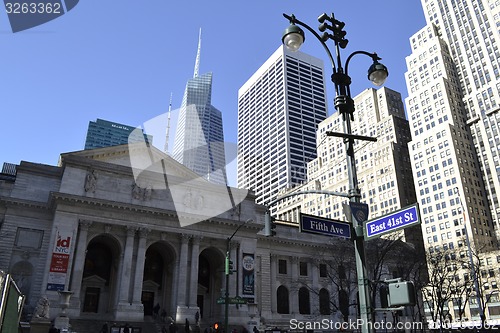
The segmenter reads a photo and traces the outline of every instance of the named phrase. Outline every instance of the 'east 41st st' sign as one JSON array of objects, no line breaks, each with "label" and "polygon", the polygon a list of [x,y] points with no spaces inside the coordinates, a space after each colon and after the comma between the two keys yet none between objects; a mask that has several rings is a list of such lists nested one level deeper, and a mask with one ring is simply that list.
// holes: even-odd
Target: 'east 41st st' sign
[{"label": "'east 41st st' sign", "polygon": [[418,224],[420,223],[418,208],[417,204],[400,209],[400,210],[389,214],[369,221],[365,223],[364,232],[365,240],[381,236],[381,235]]}]

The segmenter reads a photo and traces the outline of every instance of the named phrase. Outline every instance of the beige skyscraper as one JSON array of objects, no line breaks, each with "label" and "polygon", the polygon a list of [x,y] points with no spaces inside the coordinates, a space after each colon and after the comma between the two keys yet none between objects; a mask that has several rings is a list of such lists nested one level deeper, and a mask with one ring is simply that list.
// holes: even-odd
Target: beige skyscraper
[{"label": "beige skyscraper", "polygon": [[[410,140],[409,127],[405,115],[401,94],[388,88],[373,89],[369,88],[354,97],[355,106],[354,119],[352,123],[352,132],[358,135],[377,137],[377,142],[356,141],[355,153],[359,187],[362,195],[361,201],[369,205],[369,219],[375,218],[415,203],[415,194],[407,145]],[[337,137],[326,137],[326,131],[342,132],[342,116],[337,112],[319,124],[317,135],[317,145],[318,157],[307,164],[308,182],[303,185],[288,189],[287,192],[316,189],[345,193],[349,190],[345,146],[342,139]],[[339,220],[346,220],[342,205],[349,203],[347,198],[327,195],[310,194],[288,198],[281,203],[277,219],[299,223],[299,212]],[[421,233],[414,228],[404,229],[404,240],[421,245]]]}]

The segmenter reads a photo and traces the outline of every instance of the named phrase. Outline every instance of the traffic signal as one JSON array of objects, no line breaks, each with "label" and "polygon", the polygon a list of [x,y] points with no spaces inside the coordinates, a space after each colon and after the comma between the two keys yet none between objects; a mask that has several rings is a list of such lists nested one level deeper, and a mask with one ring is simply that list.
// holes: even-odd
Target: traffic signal
[{"label": "traffic signal", "polygon": [[402,282],[390,283],[388,285],[389,297],[388,299],[389,307],[394,307],[411,305],[415,305],[416,301],[415,296],[415,288],[413,282],[409,281],[400,281]]},{"label": "traffic signal", "polygon": [[233,274],[233,264],[232,259],[231,261],[228,254],[225,259],[225,273],[226,275]]},{"label": "traffic signal", "polygon": [[267,237],[276,235],[276,230],[275,232],[276,225],[274,221],[274,218],[269,214],[271,213],[267,212],[265,214],[265,224],[264,235]]}]

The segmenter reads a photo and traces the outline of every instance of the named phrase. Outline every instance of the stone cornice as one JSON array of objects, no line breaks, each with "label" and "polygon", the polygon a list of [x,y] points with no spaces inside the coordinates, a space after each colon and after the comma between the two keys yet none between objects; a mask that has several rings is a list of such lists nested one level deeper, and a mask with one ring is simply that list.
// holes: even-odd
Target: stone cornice
[{"label": "stone cornice", "polygon": [[61,177],[63,171],[61,167],[57,166],[48,165],[44,164],[21,161],[20,165],[17,166],[17,172],[24,172],[43,175],[53,177]]},{"label": "stone cornice", "polygon": [[45,202],[36,201],[23,199],[19,198],[11,197],[0,196],[0,204],[3,204],[8,207],[12,207],[17,206],[21,207],[38,209],[47,210],[48,212],[49,207],[47,203]]},{"label": "stone cornice", "polygon": [[290,246],[291,248],[299,246],[301,247],[316,248],[331,248],[331,244],[318,242],[318,241],[302,239],[286,238],[282,238],[275,236],[271,237],[267,237],[262,235],[258,235],[257,240],[259,242],[265,242],[273,244],[277,244],[281,245]]},{"label": "stone cornice", "polygon": [[56,208],[55,207],[56,203],[64,203],[64,202],[76,204],[81,204],[103,208],[107,208],[116,209],[139,213],[143,213],[163,216],[176,217],[177,213],[173,211],[151,207],[147,206],[137,205],[121,202],[97,198],[87,197],[58,192],[51,192],[49,200],[49,204],[52,209]]}]

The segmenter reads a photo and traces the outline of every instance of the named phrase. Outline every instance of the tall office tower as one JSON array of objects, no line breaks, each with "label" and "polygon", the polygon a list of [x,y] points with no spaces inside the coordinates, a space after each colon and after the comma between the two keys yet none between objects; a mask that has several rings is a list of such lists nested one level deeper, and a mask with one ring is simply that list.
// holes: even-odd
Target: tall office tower
[{"label": "tall office tower", "polygon": [[425,0],[424,4],[428,25],[411,37],[411,55],[406,58],[408,70],[405,75],[409,95],[406,100],[412,135],[412,141],[409,146],[418,199],[426,248],[431,250],[454,249],[464,254],[468,236],[476,250],[487,250],[496,243],[495,230],[498,222],[495,212],[498,206],[495,189],[498,185],[498,148],[494,141],[499,142],[497,129],[498,101],[500,82],[497,45],[498,33],[487,26],[496,26],[491,20],[489,5],[483,8],[481,2],[456,1],[454,6],[447,2]]},{"label": "tall office tower", "polygon": [[326,94],[323,73],[323,64],[321,60],[300,52],[291,52],[281,45],[274,53],[252,76],[238,91],[238,142],[237,183],[239,187],[253,190],[257,197],[256,203],[266,204],[273,200],[280,189],[303,183],[306,179],[306,163],[316,157],[315,136],[318,123],[326,118],[327,114]]},{"label": "tall office tower", "polygon": [[137,127],[112,122],[100,119],[95,120],[97,121],[90,121],[87,132],[85,145],[85,149],[93,149],[125,144],[136,142],[149,142],[151,145],[153,139],[151,135],[144,134],[144,131],[135,131]]},{"label": "tall office tower", "polygon": [[200,34],[193,78],[188,81],[185,89],[176,129],[173,153],[173,158],[199,175],[213,183],[222,184],[227,184],[223,129],[222,116],[221,112],[211,105],[212,81],[212,73],[207,73],[200,76],[199,70],[201,43],[201,29]]},{"label": "tall office tower", "polygon": [[[408,149],[408,143],[411,139],[409,125],[406,119],[401,93],[387,88],[374,89],[369,88],[354,97],[355,108],[354,119],[351,123],[353,134],[378,138],[376,142],[355,141],[355,154],[358,183],[362,196],[361,201],[368,204],[370,220],[415,203],[416,198]],[[326,132],[343,132],[343,120],[341,115],[337,112],[319,124],[317,137],[318,157],[307,164],[308,183],[290,190],[288,192],[311,190],[322,190],[335,192],[348,193],[349,185],[345,145],[341,137],[327,137]],[[294,196],[285,199],[279,206],[277,219],[299,223],[299,213],[308,214],[338,220],[346,220],[342,205],[349,202],[345,197],[314,194]],[[404,229],[398,236],[403,236],[403,240],[418,245],[421,249],[422,235],[417,225],[417,230],[413,228]]]}]

